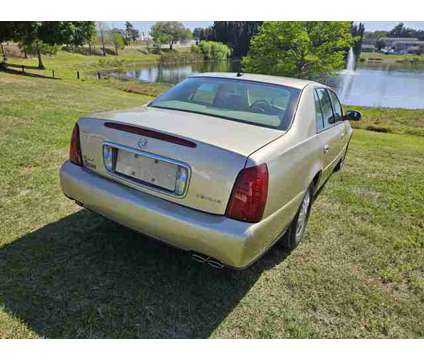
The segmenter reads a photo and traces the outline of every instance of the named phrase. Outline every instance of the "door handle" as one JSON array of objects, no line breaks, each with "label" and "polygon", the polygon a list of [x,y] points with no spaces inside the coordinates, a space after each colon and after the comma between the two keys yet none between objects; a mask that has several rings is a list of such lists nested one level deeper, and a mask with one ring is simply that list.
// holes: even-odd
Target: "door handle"
[{"label": "door handle", "polygon": [[329,145],[327,144],[323,146],[325,147],[323,149],[324,153],[327,153],[329,150]]}]

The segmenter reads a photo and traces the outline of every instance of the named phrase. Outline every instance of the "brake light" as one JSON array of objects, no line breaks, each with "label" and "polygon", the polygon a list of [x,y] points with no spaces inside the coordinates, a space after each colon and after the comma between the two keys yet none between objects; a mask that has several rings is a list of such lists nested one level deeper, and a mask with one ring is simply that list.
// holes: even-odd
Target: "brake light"
[{"label": "brake light", "polygon": [[69,154],[69,160],[73,163],[77,165],[82,166],[82,159],[80,143],[80,135],[79,128],[78,124],[75,124],[72,134],[71,138]]},{"label": "brake light", "polygon": [[144,128],[137,126],[135,126],[119,123],[106,122],[104,125],[105,127],[135,134],[149,137],[176,144],[192,148],[196,148],[197,145],[193,142],[179,137],[163,133],[153,130]]},{"label": "brake light", "polygon": [[226,216],[239,220],[250,222],[257,222],[261,220],[263,215],[268,193],[268,171],[266,163],[261,165],[243,169],[238,175],[234,186],[231,195],[226,211]]}]

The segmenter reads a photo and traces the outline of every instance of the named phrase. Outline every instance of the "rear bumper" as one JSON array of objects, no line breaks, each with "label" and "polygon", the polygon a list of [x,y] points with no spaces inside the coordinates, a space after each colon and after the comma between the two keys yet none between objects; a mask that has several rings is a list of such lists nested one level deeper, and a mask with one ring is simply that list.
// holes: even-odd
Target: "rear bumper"
[{"label": "rear bumper", "polygon": [[87,208],[123,225],[182,249],[201,253],[217,259],[229,266],[237,268],[243,268],[249,265],[267,250],[293,217],[300,201],[293,200],[279,211],[258,223],[252,224],[230,219],[224,216],[209,214],[182,206],[127,187],[99,176],[84,168],[75,165],[67,161],[63,165],[60,171],[60,177],[62,189],[65,195],[81,203]]}]

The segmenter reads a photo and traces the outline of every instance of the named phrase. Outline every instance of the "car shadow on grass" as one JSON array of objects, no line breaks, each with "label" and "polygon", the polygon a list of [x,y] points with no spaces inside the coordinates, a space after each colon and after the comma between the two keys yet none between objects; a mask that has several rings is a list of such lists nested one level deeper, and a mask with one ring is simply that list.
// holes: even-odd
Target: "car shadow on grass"
[{"label": "car shadow on grass", "polygon": [[165,245],[123,227],[86,210],[82,210],[53,223],[49,224],[16,240],[0,249],[0,301],[8,312],[20,319],[39,336],[53,338],[202,338],[210,336],[213,332],[252,287],[264,271],[280,263],[288,254],[276,247],[253,266],[243,271],[217,270],[191,260],[189,254]]}]

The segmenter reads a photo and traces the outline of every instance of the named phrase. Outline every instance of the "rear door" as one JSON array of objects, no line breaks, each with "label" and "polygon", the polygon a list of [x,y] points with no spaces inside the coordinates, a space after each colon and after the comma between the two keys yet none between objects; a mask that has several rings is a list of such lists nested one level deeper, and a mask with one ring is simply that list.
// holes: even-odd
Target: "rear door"
[{"label": "rear door", "polygon": [[[336,122],[331,100],[327,89],[323,88],[317,88],[315,91],[316,100],[317,122],[317,132],[320,140],[323,157],[323,165],[324,163],[323,173],[321,178],[324,182],[331,173],[336,164],[336,160],[340,150],[340,130],[338,126],[335,126]],[[320,116],[323,122],[318,122]]]},{"label": "rear door", "polygon": [[343,110],[340,102],[336,94],[332,90],[326,89],[330,97],[332,105],[334,117],[334,125],[338,133],[338,138],[336,143],[337,153],[337,161],[341,155],[345,145],[347,136],[344,122],[343,117]]}]

